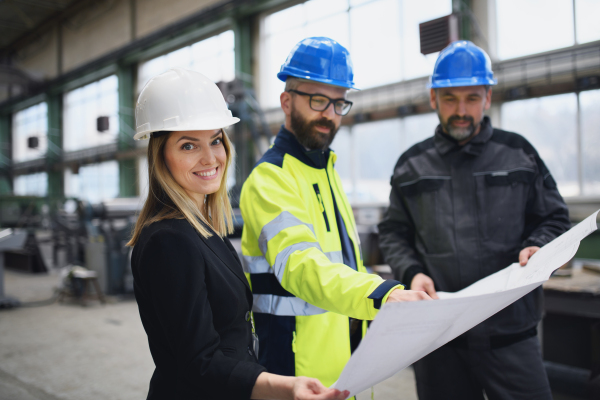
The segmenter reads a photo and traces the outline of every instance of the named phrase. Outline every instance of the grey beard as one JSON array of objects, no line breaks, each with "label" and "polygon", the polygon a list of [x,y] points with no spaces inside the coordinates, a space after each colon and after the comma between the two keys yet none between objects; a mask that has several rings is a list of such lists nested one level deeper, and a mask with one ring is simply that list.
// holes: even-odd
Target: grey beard
[{"label": "grey beard", "polygon": [[[448,135],[459,142],[466,140],[473,136],[475,132],[476,128],[472,117],[468,116],[461,118],[456,115],[450,116],[444,125],[441,116],[438,110],[437,114],[444,131],[448,133]],[[452,126],[452,122],[456,120],[465,120],[470,121],[470,125],[464,128],[454,127]]]},{"label": "grey beard", "polygon": [[448,123],[447,130],[449,136],[460,142],[465,140],[469,138],[474,134],[475,130],[475,126],[472,124],[469,126],[465,128],[459,128],[453,127],[449,124]]}]

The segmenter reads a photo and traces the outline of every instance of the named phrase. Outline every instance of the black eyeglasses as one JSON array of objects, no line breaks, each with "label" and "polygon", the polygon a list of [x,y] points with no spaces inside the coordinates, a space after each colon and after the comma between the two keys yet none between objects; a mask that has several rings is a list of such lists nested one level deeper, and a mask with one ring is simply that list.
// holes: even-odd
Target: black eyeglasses
[{"label": "black eyeglasses", "polygon": [[318,111],[323,111],[327,109],[330,104],[334,103],[334,110],[337,115],[344,116],[348,114],[353,104],[352,102],[342,98],[338,99],[332,99],[324,95],[320,94],[311,94],[292,89],[287,92],[293,92],[297,94],[311,97],[309,102],[311,110]]}]

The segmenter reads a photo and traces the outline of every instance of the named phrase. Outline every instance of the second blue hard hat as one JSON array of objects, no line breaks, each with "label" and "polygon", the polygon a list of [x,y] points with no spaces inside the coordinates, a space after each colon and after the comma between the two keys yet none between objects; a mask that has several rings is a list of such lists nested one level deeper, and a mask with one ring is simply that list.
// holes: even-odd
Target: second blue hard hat
[{"label": "second blue hard hat", "polygon": [[441,51],[435,65],[433,74],[431,77],[429,87],[434,88],[484,85],[496,85],[497,81],[493,76],[493,72],[491,68],[491,61],[486,52],[469,41],[464,40],[453,42]]},{"label": "second blue hard hat", "polygon": [[353,65],[348,50],[336,41],[326,37],[309,37],[299,42],[291,51],[277,76],[282,81],[286,81],[289,76],[316,82],[323,83],[346,88],[355,88],[353,80]]}]

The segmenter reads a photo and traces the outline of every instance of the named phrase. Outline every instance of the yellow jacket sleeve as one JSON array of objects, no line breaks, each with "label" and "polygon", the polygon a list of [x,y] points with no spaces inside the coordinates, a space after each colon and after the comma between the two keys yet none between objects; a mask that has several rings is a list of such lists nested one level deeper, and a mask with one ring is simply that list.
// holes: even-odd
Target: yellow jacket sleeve
[{"label": "yellow jacket sleeve", "polygon": [[[294,176],[290,172],[268,163],[263,163],[258,165],[244,185],[241,195],[240,207],[244,221],[244,232],[242,238],[242,251],[245,258],[257,260],[264,257],[266,264],[285,290],[311,304],[320,308],[358,319],[369,320],[375,317],[383,297],[387,297],[393,288],[398,288],[398,282],[384,280],[376,275],[358,272],[340,262],[332,262],[323,250],[325,238],[318,238],[313,227],[314,213],[312,215]],[[378,288],[380,293],[378,301],[369,298]]]}]

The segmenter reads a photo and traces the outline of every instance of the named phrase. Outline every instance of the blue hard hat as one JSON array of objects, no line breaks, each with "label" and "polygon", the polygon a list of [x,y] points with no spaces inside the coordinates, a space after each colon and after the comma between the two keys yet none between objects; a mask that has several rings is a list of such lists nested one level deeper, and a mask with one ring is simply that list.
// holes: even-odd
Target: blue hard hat
[{"label": "blue hard hat", "polygon": [[431,77],[429,87],[434,88],[487,85],[497,85],[497,80],[493,76],[490,59],[486,52],[469,41],[463,40],[454,42],[441,51],[435,65],[433,74]]},{"label": "blue hard hat", "polygon": [[353,80],[353,65],[348,50],[337,42],[329,38],[323,37],[310,37],[299,42],[291,51],[277,76],[280,80],[285,82],[289,76],[346,88],[355,88]]}]

